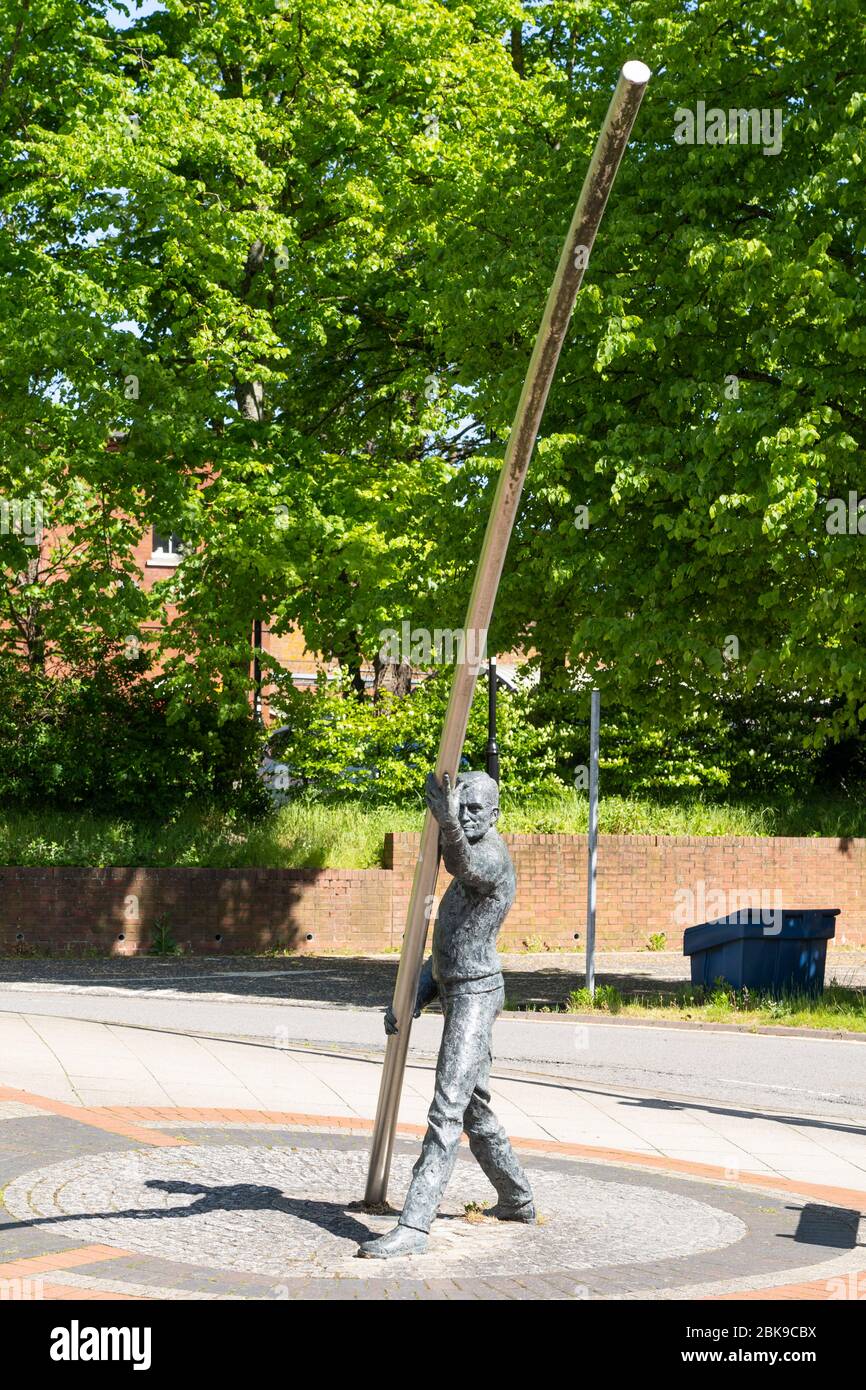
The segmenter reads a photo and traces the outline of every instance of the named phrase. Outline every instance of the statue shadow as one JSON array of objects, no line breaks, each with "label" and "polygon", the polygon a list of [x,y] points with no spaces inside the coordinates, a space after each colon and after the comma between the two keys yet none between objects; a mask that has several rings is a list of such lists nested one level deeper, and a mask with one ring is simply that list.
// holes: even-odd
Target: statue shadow
[{"label": "statue shadow", "polygon": [[185,1219],[220,1211],[275,1211],[315,1225],[334,1237],[358,1242],[368,1239],[374,1232],[347,1212],[344,1205],[337,1202],[287,1197],[279,1189],[251,1183],[238,1183],[215,1187],[174,1180],[153,1179],[144,1184],[149,1188],[169,1193],[197,1195],[200,1199],[185,1207],[131,1208],[104,1212],[74,1213],[9,1222],[0,1224],[0,1231],[42,1227],[54,1227],[73,1222],[106,1220],[155,1221]]}]

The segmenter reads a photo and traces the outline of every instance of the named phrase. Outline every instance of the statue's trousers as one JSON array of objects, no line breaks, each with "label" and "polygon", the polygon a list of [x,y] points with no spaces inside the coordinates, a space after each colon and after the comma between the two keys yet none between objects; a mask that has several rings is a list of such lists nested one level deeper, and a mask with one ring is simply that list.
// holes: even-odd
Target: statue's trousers
[{"label": "statue's trousers", "polygon": [[504,988],[501,975],[490,979],[493,987],[477,993],[439,991],[444,1014],[444,1026],[436,1073],[434,1098],[428,1114],[428,1127],[400,1219],[400,1224],[428,1232],[453,1169],[462,1131],[467,1134],[471,1151],[498,1194],[501,1204],[510,1208],[521,1208],[532,1201],[532,1192],[506,1134],[490,1106],[491,1035],[493,1024],[504,1003]]}]

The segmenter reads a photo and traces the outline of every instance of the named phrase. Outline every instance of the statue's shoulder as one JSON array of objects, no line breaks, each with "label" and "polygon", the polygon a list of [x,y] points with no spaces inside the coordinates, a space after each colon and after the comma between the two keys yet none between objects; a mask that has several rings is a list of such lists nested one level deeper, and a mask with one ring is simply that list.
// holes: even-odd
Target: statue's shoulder
[{"label": "statue's shoulder", "polygon": [[514,875],[514,867],[508,847],[504,839],[498,830],[491,828],[482,842],[487,852],[487,862],[493,867],[498,869],[497,877],[505,880]]}]

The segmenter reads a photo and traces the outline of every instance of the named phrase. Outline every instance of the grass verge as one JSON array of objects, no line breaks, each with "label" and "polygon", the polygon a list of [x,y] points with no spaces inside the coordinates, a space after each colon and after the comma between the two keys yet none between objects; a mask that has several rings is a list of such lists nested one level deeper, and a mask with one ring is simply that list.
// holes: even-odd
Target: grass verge
[{"label": "grass verge", "polygon": [[613,1015],[639,1020],[680,1021],[734,1024],[747,1027],[774,1026],[841,1030],[866,1033],[866,991],[831,984],[818,996],[791,994],[779,999],[744,989],[736,990],[719,981],[711,990],[686,985],[664,992],[650,992],[624,996],[614,985],[597,985],[594,1001],[586,988],[572,991],[565,1003],[557,1006],[505,1005],[522,1011],[543,1013]]},{"label": "grass verge", "polygon": [[[191,809],[166,817],[144,811],[137,817],[98,814],[85,810],[61,811],[48,808],[0,811],[0,864],[31,866],[199,866],[203,867],[366,868],[381,866],[385,832],[420,830],[423,812],[421,803],[366,805],[357,801],[324,801],[308,798],[294,802],[261,821],[249,821],[221,809]],[[698,798],[670,803],[610,796],[600,802],[601,833],[742,836],[866,836],[866,804],[850,799],[813,801],[801,806],[789,803],[712,803]],[[501,828],[516,833],[586,833],[588,814],[587,796],[565,788],[558,797],[519,799],[503,794]]]}]

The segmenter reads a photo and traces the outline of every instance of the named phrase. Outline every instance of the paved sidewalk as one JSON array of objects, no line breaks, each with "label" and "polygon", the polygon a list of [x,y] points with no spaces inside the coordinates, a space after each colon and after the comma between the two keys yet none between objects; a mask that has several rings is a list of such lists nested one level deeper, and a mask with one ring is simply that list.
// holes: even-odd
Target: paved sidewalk
[{"label": "paved sidewalk", "polygon": [[[826,1188],[811,1195],[777,1178],[724,1182],[695,1165],[516,1139],[541,1214],[537,1225],[516,1227],[475,1213],[492,1196],[469,1153],[461,1152],[426,1255],[381,1263],[356,1260],[357,1243],[390,1227],[394,1215],[369,1214],[359,1203],[369,1152],[369,1123],[255,1111],[87,1109],[0,1088],[0,1295],[5,1299],[252,1300],[373,1299],[575,1300],[763,1298],[770,1299],[858,1299],[866,1295],[866,1258],[863,1235],[866,1194]],[[418,1147],[402,1126],[395,1145],[389,1192],[398,1209]]]},{"label": "paved sidewalk", "polygon": [[[204,1038],[40,1015],[0,1014],[0,1082],[74,1105],[203,1108],[276,1111],[371,1121],[375,1114],[382,1058],[334,1054],[311,1046],[278,1046]],[[640,1092],[614,1092],[541,1075],[507,1074],[494,1065],[493,1104],[509,1132],[524,1138],[576,1144],[710,1165],[732,1175],[742,1171],[866,1191],[866,1129],[836,1120],[733,1109],[696,1100],[655,1098]],[[408,1066],[400,1111],[401,1122],[422,1126],[432,1097],[433,1067],[431,1063]]]}]

